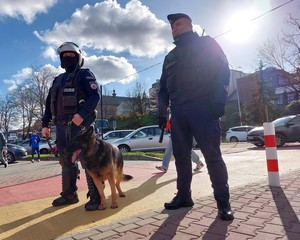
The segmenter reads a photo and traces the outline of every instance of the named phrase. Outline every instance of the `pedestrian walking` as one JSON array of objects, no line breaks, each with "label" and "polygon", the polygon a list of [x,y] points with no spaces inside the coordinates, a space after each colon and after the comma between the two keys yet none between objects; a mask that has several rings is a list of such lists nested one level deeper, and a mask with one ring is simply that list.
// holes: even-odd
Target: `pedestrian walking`
[{"label": "pedestrian walking", "polygon": [[7,152],[7,141],[3,133],[1,131],[0,134],[0,160],[3,164],[6,169],[8,166],[8,162],[6,158]]},{"label": "pedestrian walking", "polygon": [[38,157],[37,161],[40,162],[40,148],[39,144],[40,142],[40,138],[35,129],[34,131],[33,129],[32,134],[30,138],[29,145],[30,147],[31,145],[31,151],[32,157],[31,162],[34,163],[34,156],[36,152]]},{"label": "pedestrian walking", "polygon": [[[173,152],[172,139],[170,138],[165,150],[162,160],[162,165],[160,166],[156,166],[156,169],[161,170],[159,171],[167,172],[172,155],[173,157]],[[199,156],[198,156],[194,150],[192,150],[191,153],[191,161],[195,163],[196,164],[196,168],[195,166],[194,171],[200,171],[204,166],[203,162],[201,161]],[[171,123],[170,119],[169,119],[166,125],[165,131],[170,131],[171,126],[170,121]]]},{"label": "pedestrian walking", "polygon": [[[159,171],[167,172],[171,158],[173,154],[173,152],[172,139],[170,139],[166,147],[163,158],[162,159],[162,165],[160,166],[156,166],[156,169],[161,170]],[[191,153],[191,161],[195,163],[196,165],[196,166],[193,170],[196,172],[201,170],[204,166],[204,164],[200,159],[200,158],[194,150],[192,150]]]},{"label": "pedestrian walking", "polygon": [[[56,127],[56,141],[62,169],[62,191],[61,196],[56,199],[52,202],[52,206],[59,206],[77,203],[79,201],[78,197],[76,184],[79,171],[77,161],[73,161],[74,157],[68,155],[64,156],[66,147],[72,146],[74,138],[79,133],[81,129],[86,129],[94,123],[96,116],[95,110],[100,98],[98,85],[94,75],[89,69],[82,68],[84,61],[81,50],[74,42],[65,42],[59,47],[57,51],[61,61],[61,66],[66,71],[55,78],[47,96],[45,113],[42,119],[42,135],[49,139],[50,135],[50,128],[49,124],[51,120]],[[100,198],[96,187],[90,175],[85,171],[87,180],[89,201],[85,205],[85,210],[90,211],[97,210],[100,204]],[[74,153],[76,149],[74,146]]]},{"label": "pedestrian walking", "polygon": [[220,138],[221,134],[220,123],[220,118],[224,113],[230,74],[227,59],[221,48],[214,39],[209,36],[200,36],[193,31],[192,20],[188,15],[181,13],[167,15],[167,17],[171,25],[175,48],[168,53],[164,60],[162,74],[160,80],[160,89],[158,93],[159,106],[159,116],[158,121],[161,128],[165,126],[167,119],[167,109],[170,105],[172,116],[171,135],[177,175],[177,194],[171,201],[164,204],[165,209],[177,209],[183,207],[191,207],[195,204],[192,199],[191,186],[192,177],[191,156],[191,152],[194,137],[205,159],[213,190],[215,199],[217,203],[219,217],[223,220],[231,220],[234,218],[229,201],[230,200],[227,169],[220,150]]}]

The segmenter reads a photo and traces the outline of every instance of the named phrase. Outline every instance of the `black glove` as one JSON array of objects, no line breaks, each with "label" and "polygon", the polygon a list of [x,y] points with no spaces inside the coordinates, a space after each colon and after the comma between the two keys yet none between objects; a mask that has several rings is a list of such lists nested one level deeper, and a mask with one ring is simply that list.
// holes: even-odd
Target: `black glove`
[{"label": "black glove", "polygon": [[167,117],[158,117],[158,124],[160,129],[164,129],[166,126],[167,121]]},{"label": "black glove", "polygon": [[212,119],[217,119],[219,118],[225,114],[225,105],[221,103],[213,103],[211,106],[211,115]]}]

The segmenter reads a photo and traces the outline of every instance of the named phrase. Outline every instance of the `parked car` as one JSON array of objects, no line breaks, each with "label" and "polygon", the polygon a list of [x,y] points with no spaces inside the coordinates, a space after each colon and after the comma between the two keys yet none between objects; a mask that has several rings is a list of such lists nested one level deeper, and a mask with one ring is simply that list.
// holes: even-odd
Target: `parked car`
[{"label": "parked car", "polygon": [[9,164],[15,162],[16,160],[21,159],[27,156],[27,152],[25,148],[15,144],[8,143],[7,146],[7,155],[6,157]]},{"label": "parked car", "polygon": [[[46,139],[45,138],[41,138],[40,145],[40,153],[42,154],[46,154],[51,153],[51,150],[49,145],[48,144]],[[22,146],[27,149],[28,154],[31,154],[31,146],[29,146],[30,139],[28,139],[23,141],[19,143],[18,144],[18,145]],[[51,140],[51,144],[54,148],[55,146],[55,145],[54,141]]]},{"label": "parked car", "polygon": [[137,129],[132,132],[123,138],[122,139],[118,139],[112,142],[111,143],[117,146],[121,151],[121,152],[140,151],[166,150],[165,149],[170,137],[169,133],[165,131],[162,143],[159,143],[159,139],[161,132],[161,130],[158,125],[152,125],[150,126],[145,126]]},{"label": "parked car", "polygon": [[[107,132],[104,134],[103,135],[103,140],[107,141],[105,142],[110,142],[114,141],[118,139],[124,138],[126,136],[130,133],[134,131],[133,129],[128,129],[124,130],[115,130]],[[97,137],[98,139],[102,139],[101,136],[101,134],[98,134]]]},{"label": "parked car", "polygon": [[226,133],[226,140],[231,141],[229,142],[234,142],[247,141],[247,133],[254,128],[254,126],[250,126],[247,125],[243,126],[238,126],[229,128],[227,132]]},{"label": "parked car", "polygon": [[105,133],[109,131],[109,121],[106,119],[96,119],[95,122],[95,129],[96,133],[101,133],[101,132],[103,128],[103,133]]},{"label": "parked car", "polygon": [[[291,115],[279,118],[273,121],[274,127],[275,127],[276,143],[277,147],[280,147],[285,145],[285,143],[294,142],[299,142],[300,140],[300,114],[296,115]],[[263,127],[257,127],[248,132],[247,138],[247,142],[254,144],[256,146],[261,146],[261,147],[265,145],[264,140],[264,131]]]}]

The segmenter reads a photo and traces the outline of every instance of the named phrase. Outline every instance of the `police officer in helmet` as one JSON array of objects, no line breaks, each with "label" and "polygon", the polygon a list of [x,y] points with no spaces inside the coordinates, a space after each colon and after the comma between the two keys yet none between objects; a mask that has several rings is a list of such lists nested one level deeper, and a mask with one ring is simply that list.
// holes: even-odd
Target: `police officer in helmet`
[{"label": "police officer in helmet", "polygon": [[[98,85],[94,75],[89,69],[82,69],[84,61],[80,48],[74,42],[65,42],[59,47],[57,51],[59,55],[61,63],[61,67],[65,69],[65,73],[61,74],[55,78],[49,91],[46,101],[46,107],[44,115],[42,119],[42,134],[46,137],[50,137],[50,121],[56,126],[56,139],[58,151],[60,158],[60,163],[62,166],[62,189],[61,196],[56,199],[52,202],[52,206],[59,206],[76,203],[79,201],[77,193],[77,188],[76,183],[79,171],[78,166],[76,161],[72,160],[72,154],[68,156],[65,153],[65,148],[71,146],[74,138],[83,127],[87,128],[95,121],[95,110],[100,98],[98,90]],[[85,210],[90,211],[97,210],[100,203],[100,197],[91,177],[90,177],[86,171],[86,175],[90,199],[85,206]]]},{"label": "police officer in helmet", "polygon": [[167,116],[167,108],[170,106],[172,114],[171,136],[173,145],[177,175],[177,193],[173,200],[164,204],[166,209],[177,209],[183,207],[192,207],[194,204],[191,193],[192,170],[191,161],[191,152],[194,136],[204,156],[214,192],[214,196],[217,203],[219,217],[223,220],[232,220],[234,217],[230,207],[229,198],[228,176],[226,166],[223,160],[220,149],[220,143],[221,131],[219,123],[219,118],[224,114],[224,110],[227,94],[227,87],[229,83],[229,69],[227,60],[225,55],[220,47],[214,39],[208,36],[200,36],[193,31],[192,20],[188,15],[181,13],[167,15],[167,17],[171,25],[175,48],[168,53],[164,61],[162,73],[160,80],[160,89],[158,94],[159,106],[159,116],[158,121],[161,128],[166,124]]}]

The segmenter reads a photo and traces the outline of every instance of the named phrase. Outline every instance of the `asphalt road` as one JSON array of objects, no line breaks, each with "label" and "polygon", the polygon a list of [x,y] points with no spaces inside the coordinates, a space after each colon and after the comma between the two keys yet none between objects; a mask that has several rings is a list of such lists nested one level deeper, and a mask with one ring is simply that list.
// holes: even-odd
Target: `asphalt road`
[{"label": "asphalt road", "polygon": [[[121,186],[125,192],[126,198],[119,199],[119,209],[107,209],[103,211],[88,212],[84,211],[86,188],[85,178],[83,174],[78,182],[80,202],[70,206],[55,208],[51,207],[51,201],[61,192],[60,167],[57,161],[46,161],[38,163],[32,163],[28,161],[19,161],[5,169],[2,165],[0,169],[1,182],[0,187],[0,239],[51,239],[68,234],[80,231],[87,228],[132,216],[144,212],[162,207],[164,202],[171,200],[176,192],[176,173],[174,162],[171,162],[168,172],[164,174],[154,168],[161,163],[157,161],[125,161],[124,173],[133,174],[134,180],[123,182]],[[264,148],[258,148],[246,143],[227,143],[221,145],[223,156],[228,168],[230,189],[261,181],[268,181],[268,175]],[[300,168],[300,144],[292,144],[278,149],[279,173],[283,174]],[[194,174],[192,186],[193,198],[197,199],[201,197],[212,195],[212,190],[207,171],[205,167],[200,173]],[[106,195],[110,203],[110,192],[107,186]],[[195,151],[201,156],[200,150]]]}]

